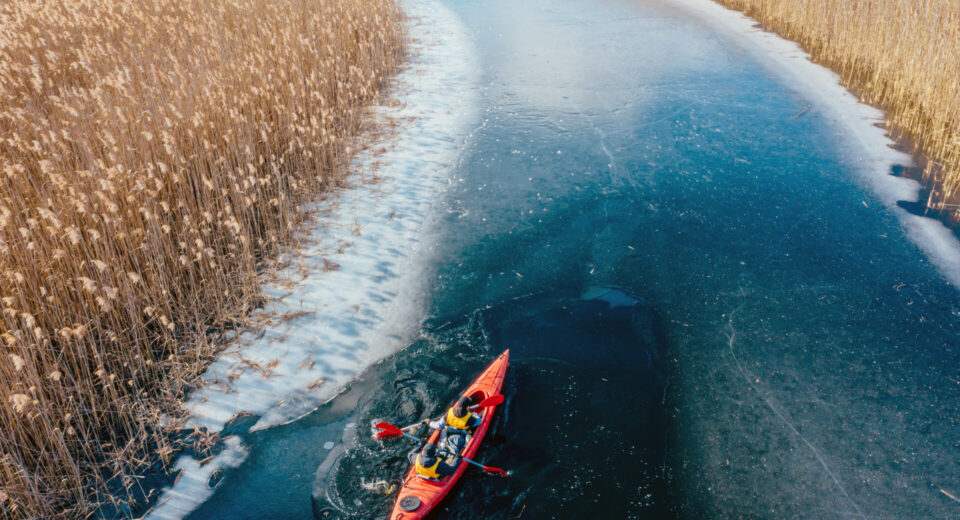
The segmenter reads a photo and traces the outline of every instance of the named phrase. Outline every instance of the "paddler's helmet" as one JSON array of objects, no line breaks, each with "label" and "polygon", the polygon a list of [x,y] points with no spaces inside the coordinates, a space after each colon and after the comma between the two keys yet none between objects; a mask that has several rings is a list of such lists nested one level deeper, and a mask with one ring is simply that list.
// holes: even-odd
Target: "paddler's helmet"
[{"label": "paddler's helmet", "polygon": [[454,407],[454,414],[458,417],[463,417],[467,413],[469,405],[474,401],[469,397],[464,396],[460,398],[457,402]]},{"label": "paddler's helmet", "polygon": [[437,450],[436,445],[432,443],[428,443],[423,447],[422,454],[426,457],[432,459],[436,457]]}]

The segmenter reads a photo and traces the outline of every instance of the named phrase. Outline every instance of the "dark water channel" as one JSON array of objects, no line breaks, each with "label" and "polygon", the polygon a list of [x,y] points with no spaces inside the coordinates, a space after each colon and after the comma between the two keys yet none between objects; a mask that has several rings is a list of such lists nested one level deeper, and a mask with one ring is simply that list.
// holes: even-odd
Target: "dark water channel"
[{"label": "dark water channel", "polygon": [[[374,519],[390,510],[390,489],[405,469],[403,440],[382,445],[370,439],[369,421],[383,417],[404,424],[438,412],[503,347],[517,354],[507,381],[508,400],[480,457],[516,472],[509,480],[468,472],[437,518],[958,518],[960,508],[960,455],[960,297],[902,232],[899,222],[855,181],[860,151],[848,148],[830,116],[814,108],[793,118],[810,101],[711,26],[665,0],[450,1],[474,37],[482,61],[482,123],[464,148],[443,211],[430,320],[417,343],[369,371],[337,399],[294,424],[244,436],[252,452],[245,465],[225,475],[216,495],[191,518],[310,518],[313,486],[340,511]],[[594,287],[620,287],[641,300],[618,308],[592,298]]]},{"label": "dark water channel", "polygon": [[[659,318],[648,303],[620,290],[594,287],[581,297],[546,294],[527,297],[449,320],[441,318],[425,325],[421,338],[408,348],[371,368],[341,396],[295,423],[246,436],[254,447],[244,469],[224,476],[220,493],[193,515],[197,518],[275,518],[310,517],[337,519],[386,519],[407,466],[407,452],[417,445],[404,439],[375,440],[372,425],[383,419],[403,426],[444,413],[445,407],[502,349],[511,348],[511,363],[502,393],[509,398],[499,409],[485,445],[477,457],[489,464],[508,469],[512,475],[506,479],[471,470],[433,517],[471,519],[495,510],[505,515],[538,518],[602,517],[607,518],[676,518],[676,508],[669,490],[670,470],[665,463],[667,438],[665,396],[668,386]],[[304,477],[315,469],[315,481]]]}]

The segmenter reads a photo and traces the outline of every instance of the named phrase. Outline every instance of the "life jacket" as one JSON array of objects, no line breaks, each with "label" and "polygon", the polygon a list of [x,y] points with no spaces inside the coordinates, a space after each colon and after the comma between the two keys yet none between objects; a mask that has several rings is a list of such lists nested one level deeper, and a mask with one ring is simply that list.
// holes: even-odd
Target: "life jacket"
[{"label": "life jacket", "polygon": [[436,471],[441,461],[440,457],[436,457],[431,466],[423,466],[421,463],[422,454],[417,456],[415,467],[417,475],[424,478],[438,480],[443,477]]},{"label": "life jacket", "polygon": [[463,430],[467,430],[469,421],[472,415],[468,408],[464,417],[457,417],[454,411],[455,407],[451,407],[448,411],[446,418],[447,425],[454,429]]}]

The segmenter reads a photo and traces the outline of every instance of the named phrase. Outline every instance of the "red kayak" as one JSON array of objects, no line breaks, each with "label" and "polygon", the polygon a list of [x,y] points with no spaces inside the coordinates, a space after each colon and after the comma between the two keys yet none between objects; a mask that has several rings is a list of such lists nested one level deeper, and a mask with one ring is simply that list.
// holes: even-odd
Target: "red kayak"
[{"label": "red kayak", "polygon": [[[469,464],[461,460],[453,474],[437,482],[417,477],[415,468],[411,467],[399,492],[390,520],[418,520],[424,518],[448,493],[464,472]],[[462,395],[474,398],[475,403],[500,393],[509,360],[509,350],[506,350],[484,370]],[[490,425],[495,407],[480,410],[481,421],[461,454],[465,458],[473,458],[479,447]],[[439,440],[440,430],[432,433],[429,442],[436,444]]]}]

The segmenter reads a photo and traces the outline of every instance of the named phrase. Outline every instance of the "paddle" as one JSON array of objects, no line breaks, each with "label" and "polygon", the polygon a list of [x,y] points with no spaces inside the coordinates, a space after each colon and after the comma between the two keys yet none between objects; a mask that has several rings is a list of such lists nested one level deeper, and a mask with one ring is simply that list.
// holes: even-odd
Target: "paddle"
[{"label": "paddle", "polygon": [[504,402],[504,396],[500,394],[496,394],[491,396],[477,404],[472,406],[471,410],[479,408],[484,408],[488,407],[497,406]]},{"label": "paddle", "polygon": [[376,434],[376,438],[381,439],[401,435],[420,442],[423,439],[407,433],[401,429],[391,424],[384,422],[379,422],[374,426],[384,431],[381,431]]},{"label": "paddle", "polygon": [[[391,424],[384,422],[380,422],[374,426],[382,430],[376,434],[376,438],[383,438],[401,435],[421,443],[422,439],[407,433],[403,431],[399,428]],[[499,468],[487,466],[472,460],[465,457],[460,457],[465,461],[471,464],[479,467],[486,471],[497,474],[506,475],[510,474],[506,471]]]}]

